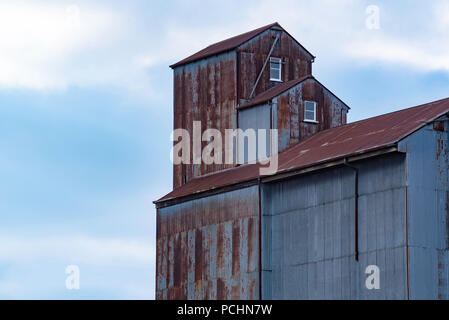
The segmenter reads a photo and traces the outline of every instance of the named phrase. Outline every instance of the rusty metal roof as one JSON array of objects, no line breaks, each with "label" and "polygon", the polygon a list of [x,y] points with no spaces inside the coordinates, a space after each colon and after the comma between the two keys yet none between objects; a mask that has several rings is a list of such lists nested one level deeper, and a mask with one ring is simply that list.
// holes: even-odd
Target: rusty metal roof
[{"label": "rusty metal roof", "polygon": [[244,109],[248,108],[265,103],[280,95],[280,94],[309,79],[312,79],[317,82],[323,87],[327,90],[345,105],[348,109],[352,109],[348,105],[339,98],[331,91],[320,82],[312,75],[306,75],[306,76],[296,79],[285,82],[275,86],[265,91],[248,101],[244,104],[236,108],[239,109]]},{"label": "rusty metal roof", "polygon": [[[279,168],[277,174],[280,174],[329,162],[351,156],[357,155],[392,146],[428,123],[449,112],[449,98],[440,100],[359,121],[322,131],[302,141],[279,154]],[[259,163],[258,164],[244,165],[224,171],[197,178],[187,184],[176,189],[154,203],[162,202],[224,187],[239,183],[250,181],[259,178]]]},{"label": "rusty metal roof", "polygon": [[308,79],[316,79],[312,75],[308,75],[297,79],[291,80],[280,84],[273,87],[267,90],[250,100],[246,103],[238,107],[238,109],[243,109],[247,108],[264,103],[270,100],[300,83]]},{"label": "rusty metal roof", "polygon": [[238,35],[211,45],[184,59],[170,66],[172,68],[174,68],[184,64],[192,62],[209,57],[210,56],[232,50],[236,48],[265,31],[275,26],[280,28],[296,41],[310,56],[314,58],[314,56],[306,49],[295,39],[287,32],[281,27],[279,23],[275,22],[275,23],[270,24],[248,32]]}]

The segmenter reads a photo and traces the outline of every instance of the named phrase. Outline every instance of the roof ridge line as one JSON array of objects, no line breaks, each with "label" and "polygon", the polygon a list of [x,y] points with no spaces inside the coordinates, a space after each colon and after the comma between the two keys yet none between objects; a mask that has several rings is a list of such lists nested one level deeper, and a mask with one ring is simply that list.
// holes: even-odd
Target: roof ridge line
[{"label": "roof ridge line", "polygon": [[404,108],[394,111],[378,115],[363,119],[358,120],[353,122],[348,123],[342,126],[344,126],[354,124],[376,118],[385,116],[411,109],[423,107],[427,105],[429,106],[435,103],[439,103],[445,101],[445,100],[449,101],[449,97],[444,98],[440,99],[431,102],[425,103],[415,106],[408,107]]},{"label": "roof ridge line", "polygon": [[[200,50],[177,62],[169,66],[173,69],[176,67],[203,59],[209,56],[218,54],[235,49],[244,43],[255,37],[276,25],[286,32],[284,28],[277,22],[275,22],[237,35],[222,40],[214,43]],[[244,38],[251,35],[253,33],[255,33],[251,37],[247,39],[237,43],[221,49],[217,49],[217,52],[210,54],[206,54],[204,53],[206,50],[224,43],[229,41],[230,42],[239,38],[240,37]]]}]

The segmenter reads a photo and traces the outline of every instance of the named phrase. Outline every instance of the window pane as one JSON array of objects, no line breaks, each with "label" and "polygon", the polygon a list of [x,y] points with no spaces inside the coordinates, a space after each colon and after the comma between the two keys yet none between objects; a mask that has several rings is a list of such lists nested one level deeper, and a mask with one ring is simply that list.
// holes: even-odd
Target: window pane
[{"label": "window pane", "polygon": [[271,69],[270,76],[271,79],[275,79],[279,80],[280,78],[280,74],[279,70],[273,69]]},{"label": "window pane", "polygon": [[270,79],[273,80],[281,80],[281,67],[282,67],[280,58],[270,58]]},{"label": "window pane", "polygon": [[315,115],[313,111],[306,111],[305,115],[305,119],[308,120],[315,120]]},{"label": "window pane", "polygon": [[309,111],[314,112],[314,103],[310,102],[306,102],[305,105],[306,111]]}]

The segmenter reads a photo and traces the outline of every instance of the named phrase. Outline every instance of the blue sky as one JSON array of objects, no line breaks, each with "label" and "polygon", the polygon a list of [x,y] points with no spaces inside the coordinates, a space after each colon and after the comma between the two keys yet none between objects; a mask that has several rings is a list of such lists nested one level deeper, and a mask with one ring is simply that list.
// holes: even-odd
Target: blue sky
[{"label": "blue sky", "polygon": [[[353,121],[449,96],[449,1],[357,1],[353,0],[277,1],[130,1],[75,0],[71,1],[19,1],[1,0],[0,6],[0,298],[113,299],[154,299],[155,249],[155,211],[152,201],[170,191],[172,180],[169,139],[172,128],[172,72],[168,65],[216,41],[277,21],[317,57],[313,67],[314,76],[352,107],[348,120]],[[80,267],[80,290],[66,290],[65,267],[74,264]],[[379,7],[380,29],[366,28],[366,8],[369,4]]]}]

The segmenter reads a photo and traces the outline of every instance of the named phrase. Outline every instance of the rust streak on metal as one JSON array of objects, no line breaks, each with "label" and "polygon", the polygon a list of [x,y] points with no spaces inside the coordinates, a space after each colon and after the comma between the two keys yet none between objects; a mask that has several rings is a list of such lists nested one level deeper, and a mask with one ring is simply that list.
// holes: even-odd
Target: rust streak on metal
[{"label": "rust streak on metal", "polygon": [[239,276],[240,270],[240,259],[239,261],[240,253],[240,227],[239,220],[233,220],[232,227],[233,227],[232,232],[232,277],[235,278]]},{"label": "rust streak on metal", "polygon": [[258,249],[259,247],[258,254],[258,261],[259,285],[259,289],[258,296],[259,294],[259,299],[262,300],[262,247],[262,209],[261,188],[261,180],[259,177],[258,182]]},{"label": "rust streak on metal", "polygon": [[[416,131],[430,121],[443,115],[449,111],[449,99],[445,99],[411,108],[405,109],[322,131],[302,141],[279,154],[279,166],[277,174],[283,173],[344,158],[344,157],[360,155],[394,145],[398,141]],[[250,164],[195,179],[190,183],[173,191],[157,201],[156,203],[218,188],[253,180],[259,178],[259,164]]]}]

